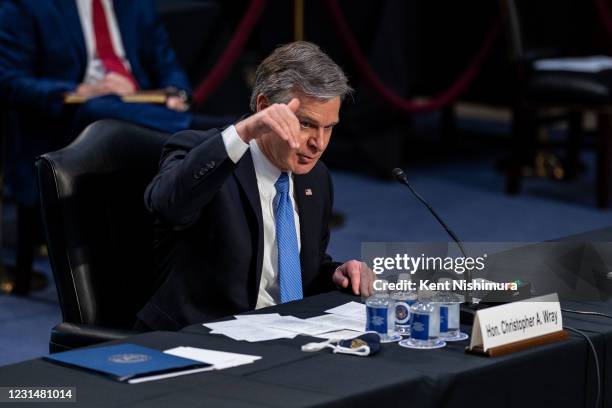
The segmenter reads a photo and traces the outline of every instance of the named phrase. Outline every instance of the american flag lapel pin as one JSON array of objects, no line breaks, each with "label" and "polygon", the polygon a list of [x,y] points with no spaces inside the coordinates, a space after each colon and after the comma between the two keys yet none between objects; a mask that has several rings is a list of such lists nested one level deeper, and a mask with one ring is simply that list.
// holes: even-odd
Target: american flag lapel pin
[{"label": "american flag lapel pin", "polygon": [[306,188],[308,189],[305,189],[305,195],[308,196],[312,196],[312,190],[310,188]]}]

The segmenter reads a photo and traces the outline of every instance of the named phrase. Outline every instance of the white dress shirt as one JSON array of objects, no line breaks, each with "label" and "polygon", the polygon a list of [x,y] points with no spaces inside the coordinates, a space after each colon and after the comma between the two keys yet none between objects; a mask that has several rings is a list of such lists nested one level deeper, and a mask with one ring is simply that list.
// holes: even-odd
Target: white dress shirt
[{"label": "white dress shirt", "polygon": [[[234,126],[230,126],[221,134],[229,157],[235,163],[239,161],[246,151],[250,149],[255,170],[262,212],[264,241],[263,250],[263,257],[260,286],[256,305],[256,309],[277,304],[280,299],[280,292],[278,276],[278,253],[276,235],[276,226],[274,212],[274,199],[276,195],[276,189],[275,184],[281,174],[281,170],[272,164],[260,149],[256,139],[247,144],[239,137]],[[289,178],[289,190],[293,208],[298,247],[301,248],[300,225],[295,199],[293,178],[291,172],[288,172]]]},{"label": "white dress shirt", "polygon": [[[88,83],[92,83],[101,79],[105,76],[106,70],[102,62],[98,57],[96,53],[96,46],[92,15],[92,0],[75,0],[78,10],[86,47],[87,55],[87,66],[83,82]],[[105,13],[113,47],[115,53],[120,59],[126,68],[130,71],[130,65],[126,58],[124,49],[114,10],[113,0],[101,0]]]}]

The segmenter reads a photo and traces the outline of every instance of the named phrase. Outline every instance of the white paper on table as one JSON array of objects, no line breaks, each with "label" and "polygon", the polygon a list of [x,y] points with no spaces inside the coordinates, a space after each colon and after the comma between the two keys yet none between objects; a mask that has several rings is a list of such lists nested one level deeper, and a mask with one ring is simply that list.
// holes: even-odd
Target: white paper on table
[{"label": "white paper on table", "polygon": [[235,340],[245,340],[251,342],[263,341],[284,338],[293,338],[298,334],[293,332],[275,328],[245,324],[238,321],[237,325],[231,327],[227,327],[213,332],[215,334],[223,334]]},{"label": "white paper on table", "polygon": [[214,369],[223,369],[251,363],[262,358],[261,356],[250,355],[198,348],[194,347],[182,346],[163,351],[165,353],[197,361],[212,364]]},{"label": "white paper on table", "polygon": [[325,313],[327,313],[344,316],[355,318],[363,318],[366,314],[366,309],[365,304],[360,303],[352,301],[347,303],[331,309],[326,310]]},{"label": "white paper on table", "polygon": [[247,334],[244,339],[249,342],[255,342],[271,340],[286,338],[288,339],[292,339],[296,337],[298,333],[266,326],[266,327],[252,325],[247,325],[248,329]]},{"label": "white paper on table", "polygon": [[298,334],[303,334],[313,336],[323,333],[335,330],[337,328],[325,324],[317,323],[291,316],[282,316],[282,317],[274,320],[266,321],[264,324],[266,328],[272,328],[294,332]]},{"label": "white paper on table", "polygon": [[188,370],[156,375],[149,376],[130,379],[127,382],[130,384],[134,384],[152,381],[175,377],[190,374],[214,370],[214,367],[203,367],[205,368],[192,369]]},{"label": "white paper on table", "polygon": [[567,71],[578,72],[595,73],[607,69],[612,69],[612,57],[599,55],[600,56],[581,57],[555,58],[538,60],[534,64],[534,68],[537,70],[544,70]]},{"label": "white paper on table", "polygon": [[242,324],[235,320],[228,320],[226,321],[217,322],[211,323],[204,323],[203,326],[208,328],[214,331],[226,329],[224,328],[232,328],[239,324]]},{"label": "white paper on table", "polygon": [[237,319],[227,321],[211,323],[205,323],[202,325],[212,329],[211,334],[221,334],[241,342],[243,340],[251,342],[263,341],[284,338],[293,338],[298,334],[292,331],[280,330],[276,328],[269,327],[261,323],[245,321],[242,319],[238,320]]},{"label": "white paper on table", "polygon": [[337,329],[345,329],[353,331],[361,332],[365,332],[365,328],[366,320],[364,315],[362,319],[332,314],[323,315],[314,317],[305,320],[309,321],[335,327]]},{"label": "white paper on table", "polygon": [[261,323],[261,322],[265,322],[270,320],[274,320],[281,317],[280,314],[276,313],[271,313],[267,314],[263,314],[245,315],[235,315],[234,317],[238,320]]},{"label": "white paper on table", "polygon": [[341,340],[351,339],[360,336],[362,333],[356,331],[348,330],[339,330],[336,331],[320,334],[314,337],[316,337],[324,339]]}]

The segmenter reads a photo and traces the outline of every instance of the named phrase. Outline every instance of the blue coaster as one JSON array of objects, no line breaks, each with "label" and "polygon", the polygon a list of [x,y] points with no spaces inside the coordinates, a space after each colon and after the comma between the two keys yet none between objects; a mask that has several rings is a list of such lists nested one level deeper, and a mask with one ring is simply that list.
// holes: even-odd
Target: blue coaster
[{"label": "blue coaster", "polygon": [[442,337],[443,340],[447,342],[453,342],[465,340],[469,338],[469,335],[465,333],[461,332],[459,332],[456,336],[448,337]]},{"label": "blue coaster", "polygon": [[381,337],[380,343],[388,343],[397,342],[401,340],[402,340],[402,336],[396,333],[392,336],[390,336],[384,339]]}]

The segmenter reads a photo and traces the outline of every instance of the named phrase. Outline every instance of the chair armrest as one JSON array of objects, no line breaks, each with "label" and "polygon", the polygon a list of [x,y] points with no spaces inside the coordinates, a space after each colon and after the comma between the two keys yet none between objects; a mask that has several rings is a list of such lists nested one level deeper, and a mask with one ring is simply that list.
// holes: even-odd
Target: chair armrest
[{"label": "chair armrest", "polygon": [[139,332],[134,330],[118,329],[110,328],[101,326],[63,322],[54,327],[51,332],[49,347],[50,353],[70,350],[76,348],[83,347],[103,342],[121,339],[138,334]]}]

